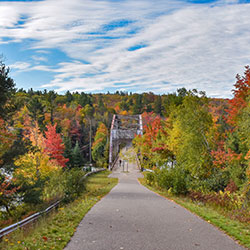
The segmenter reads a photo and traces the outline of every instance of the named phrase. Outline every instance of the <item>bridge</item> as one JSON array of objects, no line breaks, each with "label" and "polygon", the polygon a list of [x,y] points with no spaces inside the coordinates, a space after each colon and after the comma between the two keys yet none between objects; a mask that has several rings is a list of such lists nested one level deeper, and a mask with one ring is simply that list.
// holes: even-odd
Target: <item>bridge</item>
[{"label": "bridge", "polygon": [[113,115],[112,124],[111,122],[110,139],[109,161],[109,169],[111,170],[113,166],[118,158],[118,155],[121,148],[123,146],[130,144],[136,135],[142,135],[143,133],[143,128],[142,119],[141,115]]}]

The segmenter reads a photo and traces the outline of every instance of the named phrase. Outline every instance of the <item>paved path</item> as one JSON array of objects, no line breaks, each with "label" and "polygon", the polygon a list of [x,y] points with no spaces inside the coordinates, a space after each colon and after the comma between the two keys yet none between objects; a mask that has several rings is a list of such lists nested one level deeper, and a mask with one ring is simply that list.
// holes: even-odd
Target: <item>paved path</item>
[{"label": "paved path", "polygon": [[119,167],[115,170],[111,176],[119,178],[119,184],[105,197],[93,207],[80,223],[75,234],[66,248],[66,250],[168,250],[229,250],[245,249],[237,244],[229,237],[214,227],[180,206],[154,193],[138,183],[137,179],[140,175],[134,164],[129,164],[129,173],[123,173]]}]

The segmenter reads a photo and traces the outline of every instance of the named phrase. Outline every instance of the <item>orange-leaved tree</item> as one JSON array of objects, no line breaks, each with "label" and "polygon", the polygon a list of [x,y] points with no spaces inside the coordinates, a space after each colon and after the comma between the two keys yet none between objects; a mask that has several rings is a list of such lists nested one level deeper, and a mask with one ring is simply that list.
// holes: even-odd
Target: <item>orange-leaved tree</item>
[{"label": "orange-leaved tree", "polygon": [[237,119],[238,118],[241,111],[246,107],[247,103],[247,97],[249,96],[250,84],[250,67],[246,65],[245,69],[244,76],[240,76],[238,73],[236,77],[237,80],[235,86],[234,84],[235,88],[233,91],[234,97],[230,100],[229,101],[229,105],[227,122],[232,126],[236,125]]},{"label": "orange-leaved tree", "polygon": [[56,164],[60,166],[65,167],[69,159],[65,158],[63,155],[65,147],[63,143],[62,139],[59,133],[56,132],[56,128],[57,124],[56,123],[53,125],[47,125],[47,131],[45,131],[46,138],[45,139],[45,146],[46,144],[45,152],[49,155],[51,160],[55,162]]}]

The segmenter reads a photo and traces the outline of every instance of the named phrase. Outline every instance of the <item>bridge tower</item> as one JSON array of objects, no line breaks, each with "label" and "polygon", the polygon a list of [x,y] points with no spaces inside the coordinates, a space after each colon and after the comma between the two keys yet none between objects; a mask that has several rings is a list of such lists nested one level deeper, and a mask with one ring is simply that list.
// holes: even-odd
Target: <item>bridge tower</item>
[{"label": "bridge tower", "polygon": [[112,166],[113,166],[118,156],[120,150],[120,146],[124,143],[127,144],[131,143],[135,136],[138,135],[142,135],[143,133],[143,128],[142,119],[141,115],[113,115],[112,124],[111,122],[110,139],[109,161],[109,169],[112,170]]}]

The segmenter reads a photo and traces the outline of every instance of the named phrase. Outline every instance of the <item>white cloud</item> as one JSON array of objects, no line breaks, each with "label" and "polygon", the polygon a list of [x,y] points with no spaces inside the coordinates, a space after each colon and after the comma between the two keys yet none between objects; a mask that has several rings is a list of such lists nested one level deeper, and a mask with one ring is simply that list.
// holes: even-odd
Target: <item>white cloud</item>
[{"label": "white cloud", "polygon": [[48,60],[46,57],[42,56],[38,56],[34,55],[33,57],[32,55],[32,59],[37,62],[47,62]]},{"label": "white cloud", "polygon": [[26,70],[31,66],[30,63],[24,62],[17,62],[11,65],[10,66],[11,69],[24,70]]},{"label": "white cloud", "polygon": [[[179,1],[169,1],[159,0],[155,1],[145,0],[136,1],[130,0],[116,2],[87,0],[62,0],[59,5],[57,0],[47,0],[47,1],[27,3],[0,3],[0,36],[19,41],[26,39],[34,39],[32,45],[35,50],[46,52],[46,48],[58,48],[67,54],[72,60],[60,63],[51,68],[43,65],[22,68],[52,72],[55,74],[54,79],[44,86],[56,88],[60,91],[80,89],[84,91],[101,91],[106,88],[115,87],[129,89],[152,90],[159,93],[174,91],[180,87],[204,89],[211,96],[220,96],[229,97],[236,73],[243,73],[244,65],[249,64],[250,52],[249,46],[250,42],[250,4],[235,4],[222,1],[212,5],[195,5]],[[132,20],[127,26],[103,30],[104,26],[118,20]],[[127,49],[141,44],[147,46],[133,52]],[[46,57],[34,55],[34,59],[45,61]],[[5,12],[10,13],[11,17],[9,20]],[[24,16],[23,23],[17,24]],[[137,33],[132,31],[138,29]],[[86,64],[81,61],[90,62]]]}]

